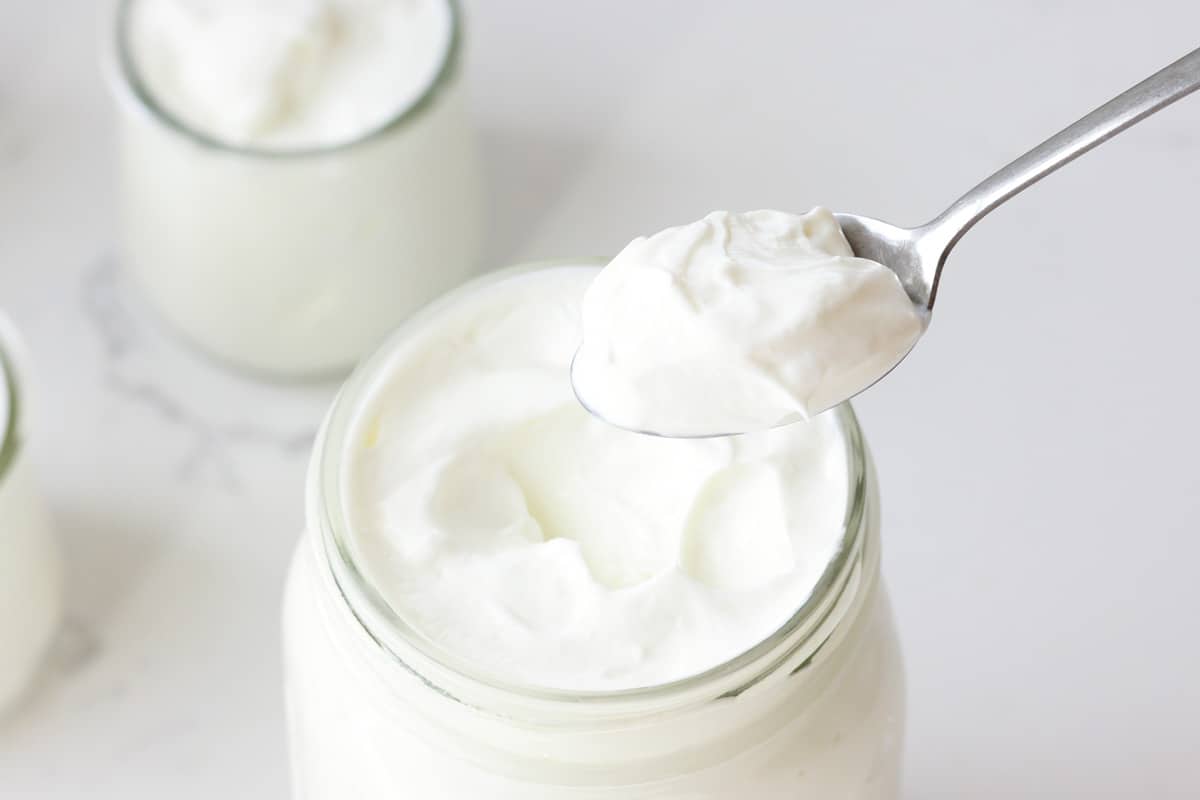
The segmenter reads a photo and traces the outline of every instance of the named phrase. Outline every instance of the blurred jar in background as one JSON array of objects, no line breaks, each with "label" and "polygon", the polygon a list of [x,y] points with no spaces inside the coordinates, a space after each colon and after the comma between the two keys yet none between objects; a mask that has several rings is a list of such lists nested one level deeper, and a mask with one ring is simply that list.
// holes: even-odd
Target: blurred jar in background
[{"label": "blurred jar in background", "polygon": [[33,679],[57,627],[61,612],[61,577],[59,556],[50,524],[34,484],[25,450],[26,400],[17,371],[17,337],[6,319],[0,315],[0,713],[12,706]]},{"label": "blurred jar in background", "polygon": [[278,376],[305,376],[344,371],[410,312],[475,272],[482,226],[480,167],[460,81],[461,12],[452,0],[280,0],[250,4],[237,0],[122,0],[115,19],[112,82],[117,107],[122,261],[133,281],[170,325],[210,354],[232,365]]}]

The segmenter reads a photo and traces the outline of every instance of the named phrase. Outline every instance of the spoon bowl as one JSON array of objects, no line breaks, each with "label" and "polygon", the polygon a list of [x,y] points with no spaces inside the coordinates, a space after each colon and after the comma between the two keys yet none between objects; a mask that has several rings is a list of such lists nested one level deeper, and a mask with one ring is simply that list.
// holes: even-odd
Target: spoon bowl
[{"label": "spoon bowl", "polygon": [[895,272],[907,294],[914,304],[927,309],[931,307],[938,270],[930,266],[938,263],[939,253],[930,252],[936,248],[923,229],[906,229],[869,217],[846,213],[835,213],[836,218],[848,243],[856,256],[878,262]]}]

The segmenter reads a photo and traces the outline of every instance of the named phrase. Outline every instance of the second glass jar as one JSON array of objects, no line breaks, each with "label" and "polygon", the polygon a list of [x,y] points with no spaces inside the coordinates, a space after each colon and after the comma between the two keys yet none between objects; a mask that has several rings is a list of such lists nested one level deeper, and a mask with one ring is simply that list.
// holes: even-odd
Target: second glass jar
[{"label": "second glass jar", "polygon": [[452,29],[440,69],[422,95],[381,127],[345,144],[306,150],[267,150],[233,145],[199,132],[170,114],[148,91],[130,51],[128,30],[133,9],[141,0],[119,3],[111,64],[113,92],[117,101],[121,261],[132,281],[169,325],[219,360],[256,372],[282,376],[309,376],[346,370],[403,317],[476,271],[482,227],[481,175],[475,137],[468,119],[461,77],[461,10],[448,0]]},{"label": "second glass jar", "polygon": [[11,324],[0,314],[0,713],[13,706],[35,680],[46,651],[54,637],[62,611],[62,578],[59,551],[48,516],[35,482],[27,450],[27,396],[18,367],[18,340]]}]

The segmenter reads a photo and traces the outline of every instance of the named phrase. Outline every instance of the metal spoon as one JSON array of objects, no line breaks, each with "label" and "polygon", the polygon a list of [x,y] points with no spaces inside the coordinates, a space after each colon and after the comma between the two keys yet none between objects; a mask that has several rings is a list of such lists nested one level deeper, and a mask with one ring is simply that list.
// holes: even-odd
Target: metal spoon
[{"label": "metal spoon", "polygon": [[[1121,94],[1005,166],[967,192],[933,220],[916,228],[902,228],[873,218],[840,212],[835,215],[855,255],[881,263],[896,273],[912,302],[927,312],[933,308],[942,269],[953,246],[978,221],[1002,203],[1069,162],[1145,118],[1200,88],[1200,49],[1197,49]],[[736,435],[738,431],[698,433],[684,436],[649,430],[636,430],[651,435],[690,438]],[[594,415],[604,420],[604,416],[586,403],[576,387],[574,360],[571,365],[572,383],[581,404]]]},{"label": "metal spoon", "polygon": [[868,217],[843,213],[835,214],[848,241],[857,256],[877,261],[895,272],[913,302],[931,310],[935,302],[941,271],[952,248],[976,222],[1007,200],[1059,168],[1150,115],[1200,88],[1200,49],[1197,49],[1121,94],[1005,166],[967,192],[933,220],[915,228],[902,228]]}]

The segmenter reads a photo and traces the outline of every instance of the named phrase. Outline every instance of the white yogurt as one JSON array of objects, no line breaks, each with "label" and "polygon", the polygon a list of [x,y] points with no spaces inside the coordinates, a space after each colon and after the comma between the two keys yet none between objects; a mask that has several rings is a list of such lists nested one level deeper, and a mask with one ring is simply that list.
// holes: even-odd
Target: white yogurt
[{"label": "white yogurt", "polygon": [[594,420],[573,399],[567,371],[579,337],[580,304],[596,268],[559,267],[494,278],[455,293],[415,319],[350,380],[319,438],[310,475],[308,532],[290,576],[284,631],[295,795],[306,798],[386,798],[401,790],[426,798],[687,798],[892,797],[896,791],[902,712],[902,679],[889,615],[877,584],[877,517],[865,452],[856,446],[849,411],[785,429],[722,441],[678,441],[638,436]]},{"label": "white yogurt", "polygon": [[660,684],[702,672],[743,652],[781,627],[806,600],[840,542],[849,475],[836,419],[726,440],[674,440],[638,435],[598,421],[577,404],[567,376],[578,337],[579,302],[594,270],[563,270],[507,281],[456,305],[395,356],[349,436],[345,504],[366,576],[413,629],[481,668],[512,682],[578,690],[621,689]]},{"label": "white yogurt", "polygon": [[0,712],[11,706],[34,679],[46,649],[53,637],[61,612],[61,579],[59,557],[50,524],[33,481],[25,451],[23,395],[20,391],[16,369],[15,336],[6,320],[0,316]]},{"label": "white yogurt", "polygon": [[478,157],[458,75],[460,37],[457,7],[447,0],[271,0],[254,4],[233,0],[126,0],[118,17],[116,94],[118,98],[122,260],[132,278],[168,322],[206,350],[233,365],[289,376],[344,370],[408,313],[474,272],[478,258],[482,201]]},{"label": "white yogurt", "polygon": [[140,0],[134,7],[128,32],[130,51],[148,90],[170,113],[195,130],[231,144],[290,149],[329,147],[348,142],[378,127],[415,102],[436,77],[450,45],[453,28],[450,7],[442,0],[221,0]]},{"label": "white yogurt", "polygon": [[634,240],[604,269],[586,295],[583,313],[583,343],[574,363],[573,382],[581,400],[598,415],[620,427],[674,436],[710,435],[759,430],[811,416],[848,399],[886,374],[906,355],[925,329],[926,315],[911,302],[895,274],[876,262],[854,257],[832,213],[820,207],[803,216],[776,211],[714,212],[700,221]]}]

